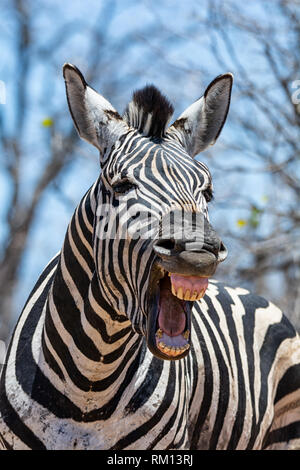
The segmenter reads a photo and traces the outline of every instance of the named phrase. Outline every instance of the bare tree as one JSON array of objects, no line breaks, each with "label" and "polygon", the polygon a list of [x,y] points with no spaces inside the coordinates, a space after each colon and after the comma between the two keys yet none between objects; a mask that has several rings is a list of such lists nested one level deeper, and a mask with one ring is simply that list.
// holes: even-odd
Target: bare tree
[{"label": "bare tree", "polygon": [[[295,324],[300,328],[300,225],[300,169],[299,165],[300,151],[300,108],[294,88],[298,83],[300,67],[300,2],[293,0],[251,2],[251,10],[235,1],[222,2],[214,1],[209,2],[206,26],[211,38],[211,51],[221,65],[233,68],[236,76],[236,87],[238,95],[231,111],[232,127],[235,131],[231,133],[231,156],[240,154],[239,163],[229,165],[228,172],[234,174],[237,193],[233,204],[232,194],[227,195],[226,201],[231,208],[238,204],[244,205],[244,218],[240,219],[240,228],[234,230],[228,226],[228,235],[234,242],[237,261],[235,277],[251,287],[258,293],[274,300],[284,309]],[[241,190],[246,176],[249,182],[250,196]],[[245,47],[246,42],[249,48],[246,55],[242,55],[241,46]],[[241,265],[246,254],[247,266]],[[215,164],[220,165],[219,155]],[[261,189],[259,181],[264,181]]]}]

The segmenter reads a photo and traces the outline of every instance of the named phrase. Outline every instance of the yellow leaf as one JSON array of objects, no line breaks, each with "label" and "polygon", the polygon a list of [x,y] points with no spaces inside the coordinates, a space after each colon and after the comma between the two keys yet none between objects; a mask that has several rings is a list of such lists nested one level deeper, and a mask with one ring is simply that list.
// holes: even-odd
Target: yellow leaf
[{"label": "yellow leaf", "polygon": [[53,120],[49,117],[45,118],[44,118],[42,122],[42,125],[45,127],[51,127],[53,124]]},{"label": "yellow leaf", "polygon": [[237,222],[236,221],[238,227],[240,228],[244,227],[247,223],[247,221],[243,219],[238,219]]}]

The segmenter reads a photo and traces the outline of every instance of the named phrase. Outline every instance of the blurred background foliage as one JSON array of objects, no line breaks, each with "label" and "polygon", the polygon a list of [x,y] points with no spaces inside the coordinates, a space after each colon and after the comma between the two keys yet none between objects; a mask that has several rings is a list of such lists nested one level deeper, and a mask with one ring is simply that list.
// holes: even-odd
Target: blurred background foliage
[{"label": "blurred background foliage", "polygon": [[121,113],[129,100],[133,90],[152,82],[175,104],[176,117],[203,93],[204,89],[215,76],[230,70],[235,77],[231,107],[228,120],[217,144],[199,156],[209,167],[214,177],[215,198],[210,209],[212,223],[228,246],[230,255],[215,276],[231,285],[245,287],[273,301],[284,310],[296,326],[300,329],[300,138],[300,91],[300,39],[300,4],[298,0],[253,0],[247,3],[236,0],[191,0],[187,2],[138,0],[75,0],[63,2],[56,0],[1,0],[0,37],[1,50],[0,79],[5,85],[5,102],[0,105],[0,339],[6,339],[42,269],[61,247],[68,222],[79,200],[99,174],[97,151],[78,139],[68,112],[62,75],[63,62],[71,62],[81,69],[89,83],[103,94]]}]

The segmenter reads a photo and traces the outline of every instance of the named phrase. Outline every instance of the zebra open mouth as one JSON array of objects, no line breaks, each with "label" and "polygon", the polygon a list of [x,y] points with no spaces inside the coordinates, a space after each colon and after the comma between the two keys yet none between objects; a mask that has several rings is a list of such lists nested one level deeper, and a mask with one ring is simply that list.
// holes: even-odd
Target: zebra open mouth
[{"label": "zebra open mouth", "polygon": [[148,319],[148,335],[147,333],[148,346],[152,353],[162,359],[179,359],[185,356],[188,352],[190,347],[191,313],[193,302],[202,298],[208,285],[208,278],[193,276],[185,276],[168,272],[160,268],[152,278],[152,302],[154,300]]}]

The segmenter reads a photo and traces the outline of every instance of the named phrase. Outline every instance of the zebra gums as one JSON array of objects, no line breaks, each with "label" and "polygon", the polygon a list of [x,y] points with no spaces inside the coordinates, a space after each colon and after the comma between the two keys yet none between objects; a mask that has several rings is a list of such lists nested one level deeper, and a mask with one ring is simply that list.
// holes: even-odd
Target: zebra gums
[{"label": "zebra gums", "polygon": [[208,167],[192,158],[217,139],[225,122],[230,102],[232,74],[225,74],[217,77],[208,87],[202,97],[188,108],[171,127],[166,127],[174,108],[153,85],[136,91],[122,118],[108,101],[90,87],[76,67],[66,63],[64,71],[69,108],[79,135],[100,150],[101,174],[77,207],[69,225],[61,252],[50,261],[32,291],[17,324],[9,347],[1,381],[0,409],[1,413],[0,430],[2,447],[9,449],[272,449],[294,449],[300,446],[300,350],[298,336],[288,320],[277,307],[241,288],[231,288],[211,279],[219,262],[226,258],[227,250],[208,220],[207,205],[212,196],[212,181]]}]

